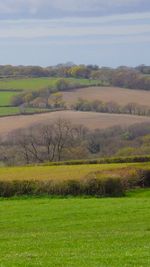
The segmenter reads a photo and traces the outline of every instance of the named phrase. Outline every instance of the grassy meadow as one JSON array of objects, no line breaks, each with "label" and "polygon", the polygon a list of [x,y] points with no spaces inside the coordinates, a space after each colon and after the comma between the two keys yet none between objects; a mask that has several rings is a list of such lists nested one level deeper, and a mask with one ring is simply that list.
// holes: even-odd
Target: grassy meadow
[{"label": "grassy meadow", "polygon": [[[0,80],[0,90],[14,90],[18,91],[23,90],[35,90],[43,88],[48,86],[52,87],[55,86],[56,83],[59,78],[47,78],[43,77],[45,78],[34,78],[16,79],[6,79]],[[84,85],[89,85],[93,84],[97,85],[96,84],[101,81],[95,80],[83,79],[69,78],[65,78],[69,81],[77,84]]]},{"label": "grassy meadow", "polygon": [[11,106],[11,101],[12,97],[16,95],[18,93],[14,92],[10,92],[12,91],[8,92],[0,92],[0,110],[1,108],[2,107]]},{"label": "grassy meadow", "polygon": [[[11,103],[12,97],[24,91],[32,91],[41,89],[47,87],[53,88],[58,80],[58,78],[27,78],[23,79],[4,79],[0,80],[0,116],[15,115],[21,114],[19,108],[13,107],[11,107]],[[67,78],[68,81],[76,83],[76,84],[85,85],[89,86],[91,84],[93,85],[98,83],[99,82],[95,80],[83,79]],[[43,111],[39,109],[39,110],[34,109],[31,113],[38,112],[43,112]]]},{"label": "grassy meadow", "polygon": [[149,255],[150,247],[150,216],[149,212],[150,208],[150,189],[131,192],[124,198],[107,198],[103,199],[89,198],[67,198],[63,199],[39,198],[5,199],[0,201],[0,262],[0,267],[32,267],[36,266],[67,267],[140,267],[146,267],[150,266],[150,259]]}]

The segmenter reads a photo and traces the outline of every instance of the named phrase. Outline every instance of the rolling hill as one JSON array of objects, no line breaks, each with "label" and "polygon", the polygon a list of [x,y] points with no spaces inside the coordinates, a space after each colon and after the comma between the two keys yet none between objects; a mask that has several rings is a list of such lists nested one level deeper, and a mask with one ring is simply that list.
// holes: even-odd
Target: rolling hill
[{"label": "rolling hill", "polygon": [[49,123],[59,118],[63,118],[66,119],[71,120],[72,123],[77,124],[82,124],[86,127],[90,128],[91,129],[97,129],[95,128],[103,129],[117,125],[126,126],[132,125],[133,124],[146,122],[150,122],[150,117],[142,116],[137,116],[121,114],[111,114],[90,112],[68,111],[56,111],[58,112],[54,112],[39,114],[31,115],[9,116],[11,117],[0,118],[0,134],[3,135],[20,128],[24,128],[30,126],[34,124],[45,123]]},{"label": "rolling hill", "polygon": [[132,102],[135,103],[142,105],[149,106],[150,108],[150,91],[128,89],[124,88],[114,87],[89,87],[87,88],[83,88],[74,90],[67,92],[63,92],[63,97],[66,102],[69,106],[75,103],[79,99],[77,98],[82,98],[90,101],[95,100],[100,100],[105,102],[109,102],[111,101],[115,102],[120,105],[125,105]]}]

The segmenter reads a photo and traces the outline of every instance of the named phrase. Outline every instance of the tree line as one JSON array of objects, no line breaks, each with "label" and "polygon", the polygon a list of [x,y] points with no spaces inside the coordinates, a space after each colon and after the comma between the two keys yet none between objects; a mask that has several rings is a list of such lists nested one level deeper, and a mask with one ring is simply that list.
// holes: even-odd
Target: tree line
[{"label": "tree line", "polygon": [[80,111],[88,111],[104,113],[108,113],[125,114],[135,115],[146,116],[150,116],[150,108],[147,106],[142,105],[132,102],[129,103],[123,106],[122,106],[117,103],[112,101],[108,102],[104,102],[100,100],[89,101],[81,98],[79,98],[77,102],[73,105],[72,106],[73,109]]},{"label": "tree line", "polygon": [[51,66],[44,68],[37,66],[15,66],[8,65],[4,66],[0,66],[0,78],[5,78],[12,77],[10,78],[25,77],[60,77],[65,78],[70,77],[79,78],[92,79],[96,79],[101,80],[102,85],[110,85],[117,86],[125,88],[137,89],[150,90],[150,66],[141,65],[134,68],[123,66],[116,68],[100,67],[96,65],[76,65],[72,63],[68,63],[66,64],[60,64],[56,66]]},{"label": "tree line", "polygon": [[0,162],[6,165],[15,165],[34,164],[48,162],[58,162],[68,160],[83,160],[85,159],[115,156],[146,155],[150,155],[150,124],[146,123],[134,125],[129,127],[123,127],[117,126],[102,130],[98,129],[92,131],[81,125],[74,125],[69,120],[61,119],[57,119],[57,120],[47,123],[30,127],[25,129],[21,129],[14,131],[0,140]]},{"label": "tree line", "polygon": [[[30,91],[26,91],[19,93],[11,98],[11,105],[14,106],[20,106],[38,108],[47,108],[51,109],[62,108],[60,109],[65,108],[65,105],[61,92],[73,89],[82,88],[87,87],[87,85],[84,85],[77,82],[68,80],[64,78],[59,78],[56,82],[56,84],[52,86],[48,86],[40,89],[38,90]],[[91,82],[90,86],[94,86]],[[101,83],[98,84],[101,85]]]}]

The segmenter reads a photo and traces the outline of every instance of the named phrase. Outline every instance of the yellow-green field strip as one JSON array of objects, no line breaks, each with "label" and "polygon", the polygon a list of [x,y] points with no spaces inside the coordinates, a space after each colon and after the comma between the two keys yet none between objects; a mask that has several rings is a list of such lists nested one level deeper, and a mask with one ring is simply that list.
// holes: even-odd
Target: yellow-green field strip
[{"label": "yellow-green field strip", "polygon": [[116,174],[119,169],[119,173],[123,168],[123,173],[125,173],[125,171],[133,173],[135,169],[149,169],[150,167],[150,162],[146,162],[148,163],[130,163],[108,164],[96,164],[78,165],[74,165],[64,166],[66,165],[58,166],[36,166],[14,167],[1,167],[0,170],[0,181],[24,180],[74,180],[72,179],[78,180],[83,179],[89,175],[91,173],[98,172],[96,171],[100,172],[100,177],[104,178],[109,176],[114,178]]}]

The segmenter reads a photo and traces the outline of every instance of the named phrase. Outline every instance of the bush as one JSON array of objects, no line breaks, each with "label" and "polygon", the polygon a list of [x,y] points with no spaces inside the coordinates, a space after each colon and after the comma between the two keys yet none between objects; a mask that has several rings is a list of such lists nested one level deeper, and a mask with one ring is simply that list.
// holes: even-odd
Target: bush
[{"label": "bush", "polygon": [[0,181],[0,197],[10,197],[16,195],[20,196],[23,195],[34,195],[34,191],[36,186],[36,182],[34,181]]},{"label": "bush", "polygon": [[0,197],[8,197],[26,195],[48,195],[69,196],[67,195],[75,196],[79,196],[84,195],[101,197],[110,196],[123,196],[124,194],[124,190],[123,185],[119,180],[113,179],[104,180],[96,179],[90,178],[92,179],[87,179],[82,181],[74,180],[60,181],[58,182],[52,181],[8,181],[0,182]]},{"label": "bush", "polygon": [[125,189],[124,185],[121,180],[122,179],[114,178],[116,179],[112,178],[110,178],[106,180],[105,183],[105,195],[108,196],[117,197],[125,195]]},{"label": "bush", "polygon": [[150,170],[141,170],[135,169],[134,172],[130,170],[123,169],[121,170],[112,170],[112,178],[110,172],[103,173],[99,171],[100,172],[90,173],[88,176],[81,180],[68,180],[64,181],[44,180],[39,181],[37,180],[30,180],[32,181],[27,180],[9,181],[0,181],[0,197],[7,197],[27,195],[32,196],[30,195],[35,195],[40,196],[38,195],[61,196],[81,196],[83,195],[101,197],[120,197],[125,195],[126,190],[132,189],[138,187],[150,187]]},{"label": "bush", "polygon": [[150,187],[150,170],[140,170],[139,173],[139,180],[138,185],[141,187]]}]

